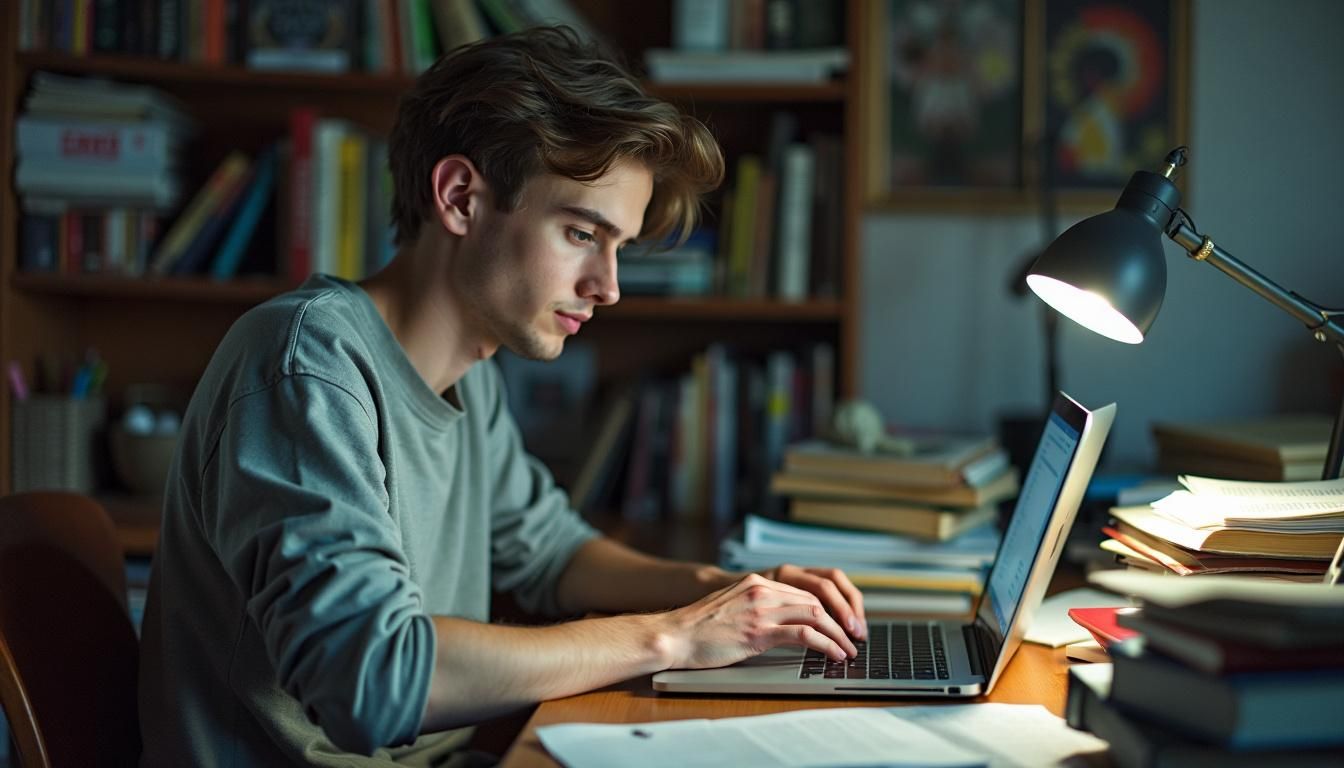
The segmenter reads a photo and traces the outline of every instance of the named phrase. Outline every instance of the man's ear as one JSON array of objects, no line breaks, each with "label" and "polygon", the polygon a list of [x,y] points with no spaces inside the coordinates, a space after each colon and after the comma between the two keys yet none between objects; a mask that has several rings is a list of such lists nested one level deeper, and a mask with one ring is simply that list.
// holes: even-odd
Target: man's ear
[{"label": "man's ear", "polygon": [[469,159],[459,153],[441,158],[433,168],[432,176],[434,212],[443,228],[452,234],[465,235],[472,221],[479,217],[486,203],[488,188],[484,178]]}]

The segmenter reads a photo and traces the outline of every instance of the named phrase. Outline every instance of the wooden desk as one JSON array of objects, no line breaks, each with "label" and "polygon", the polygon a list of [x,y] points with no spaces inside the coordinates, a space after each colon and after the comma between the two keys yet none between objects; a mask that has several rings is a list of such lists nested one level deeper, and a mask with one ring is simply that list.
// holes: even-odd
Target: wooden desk
[{"label": "wooden desk", "polygon": [[[650,677],[646,676],[594,692],[542,703],[535,712],[501,763],[502,768],[557,765],[537,739],[535,729],[539,726],[568,722],[619,723],[758,715],[808,708],[864,706],[888,707],[904,704],[926,704],[950,701],[943,699],[911,699],[822,697],[818,698],[792,697],[709,696],[690,694],[661,694],[652,690]],[[989,696],[958,701],[1040,704],[1058,716],[1063,716],[1066,692],[1068,662],[1063,648],[1053,649],[1023,643]]]}]

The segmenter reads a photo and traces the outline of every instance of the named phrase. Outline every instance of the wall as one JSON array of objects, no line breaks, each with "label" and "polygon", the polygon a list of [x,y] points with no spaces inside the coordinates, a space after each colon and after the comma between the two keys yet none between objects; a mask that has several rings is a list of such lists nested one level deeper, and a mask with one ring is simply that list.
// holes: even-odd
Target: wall
[{"label": "wall", "polygon": [[[1198,0],[1192,9],[1190,194],[1185,203],[1200,229],[1237,257],[1285,287],[1325,306],[1344,307],[1344,53],[1335,38],[1344,26],[1344,4],[1335,0]],[[1039,301],[1012,297],[1006,288],[1026,252],[1043,244],[1041,226],[1034,216],[905,215],[871,214],[863,226],[863,302],[861,391],[894,423],[979,430],[993,429],[1001,413],[1041,407],[1045,389]],[[1145,343],[1133,347],[1097,337],[1066,320],[1060,325],[1061,387],[1088,405],[1117,401],[1120,409],[1104,464],[1112,469],[1142,466],[1153,459],[1148,424],[1161,419],[1213,419],[1290,410],[1334,411],[1344,371],[1338,352],[1313,341],[1298,322],[1210,267],[1192,261],[1168,241],[1168,286],[1165,304]]]}]

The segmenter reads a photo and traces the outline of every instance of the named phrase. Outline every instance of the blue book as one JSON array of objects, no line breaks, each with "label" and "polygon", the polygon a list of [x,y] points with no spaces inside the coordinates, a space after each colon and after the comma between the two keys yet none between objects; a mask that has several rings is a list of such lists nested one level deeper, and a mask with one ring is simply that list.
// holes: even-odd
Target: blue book
[{"label": "blue book", "polygon": [[238,212],[218,251],[210,269],[211,276],[217,280],[229,280],[235,275],[273,191],[276,173],[277,153],[275,145],[271,145],[257,158],[254,176],[239,207]]}]

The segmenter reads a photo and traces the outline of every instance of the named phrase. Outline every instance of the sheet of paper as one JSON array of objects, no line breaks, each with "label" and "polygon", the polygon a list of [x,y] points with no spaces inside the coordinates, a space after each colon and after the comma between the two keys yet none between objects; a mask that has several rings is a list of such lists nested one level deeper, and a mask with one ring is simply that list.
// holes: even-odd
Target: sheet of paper
[{"label": "sheet of paper", "polygon": [[807,710],[753,717],[663,722],[633,725],[566,724],[537,728],[538,737],[554,758],[570,768],[693,768],[730,765],[742,768],[815,768],[826,766],[937,766],[946,768],[988,765],[985,757],[962,748],[919,725],[874,707]]},{"label": "sheet of paper", "polygon": [[904,707],[887,710],[912,723],[917,724],[985,757],[989,768],[1022,768],[1040,766],[1091,765],[1094,758],[1107,749],[1107,743],[1087,733],[1070,728],[1064,721],[1038,705],[981,703],[975,704]]},{"label": "sheet of paper", "polygon": [[1027,642],[1053,647],[1059,647],[1091,638],[1091,634],[1066,615],[1069,609],[1079,607],[1122,607],[1130,605],[1128,601],[1116,595],[1089,588],[1078,588],[1056,594],[1045,599],[1036,612],[1024,639]]},{"label": "sheet of paper", "polygon": [[696,768],[729,765],[745,768],[819,768],[825,766],[983,766],[990,768],[1082,765],[1107,748],[1105,742],[1073,729],[1039,705],[964,704],[907,707],[804,710],[765,716],[620,725],[566,724],[537,728],[538,737],[554,757],[569,768]]}]

